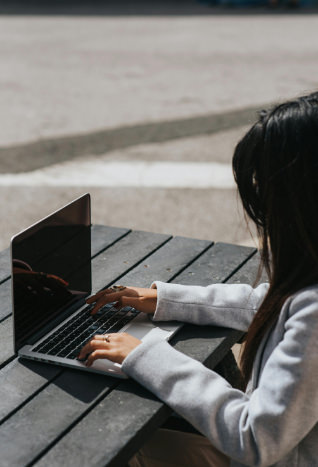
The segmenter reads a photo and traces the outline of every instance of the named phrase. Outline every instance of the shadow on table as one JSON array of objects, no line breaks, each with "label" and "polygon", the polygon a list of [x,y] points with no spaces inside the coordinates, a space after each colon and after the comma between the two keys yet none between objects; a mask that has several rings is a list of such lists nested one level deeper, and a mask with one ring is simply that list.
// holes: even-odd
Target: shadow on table
[{"label": "shadow on table", "polygon": [[24,366],[29,370],[37,374],[43,378],[49,383],[56,386],[64,392],[86,404],[90,403],[97,399],[101,395],[117,386],[121,380],[108,376],[89,372],[70,369],[64,369],[56,365],[37,362],[23,359],[19,359],[20,364]]}]

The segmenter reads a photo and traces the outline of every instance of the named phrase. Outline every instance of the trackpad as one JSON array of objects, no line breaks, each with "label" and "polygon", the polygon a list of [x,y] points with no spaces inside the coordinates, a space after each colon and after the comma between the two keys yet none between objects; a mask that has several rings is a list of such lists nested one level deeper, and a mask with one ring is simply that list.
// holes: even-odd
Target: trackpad
[{"label": "trackpad", "polygon": [[137,338],[141,340],[144,340],[149,337],[150,338],[154,336],[155,335],[160,335],[160,336],[163,340],[167,338],[171,333],[161,329],[158,327],[148,326],[150,325],[137,324],[139,325],[133,325],[130,327],[126,329],[126,332]]}]

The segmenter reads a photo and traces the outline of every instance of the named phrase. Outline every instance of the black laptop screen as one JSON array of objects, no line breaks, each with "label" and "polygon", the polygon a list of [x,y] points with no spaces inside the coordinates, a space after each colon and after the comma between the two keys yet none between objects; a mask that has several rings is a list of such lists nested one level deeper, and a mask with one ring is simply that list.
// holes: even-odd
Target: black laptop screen
[{"label": "black laptop screen", "polygon": [[11,243],[13,290],[15,350],[16,351],[28,342],[29,338],[65,312],[79,301],[83,300],[91,291],[91,241],[90,200],[89,195],[85,195],[15,237]]}]

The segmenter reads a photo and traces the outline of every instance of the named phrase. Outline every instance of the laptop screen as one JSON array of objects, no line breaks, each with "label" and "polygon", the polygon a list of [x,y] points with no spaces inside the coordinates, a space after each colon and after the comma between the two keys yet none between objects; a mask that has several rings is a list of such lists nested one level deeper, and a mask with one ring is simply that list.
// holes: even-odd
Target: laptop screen
[{"label": "laptop screen", "polygon": [[90,196],[86,194],[14,237],[11,244],[13,302],[15,347],[16,351],[26,343],[30,337],[71,308],[91,293],[91,239]]}]

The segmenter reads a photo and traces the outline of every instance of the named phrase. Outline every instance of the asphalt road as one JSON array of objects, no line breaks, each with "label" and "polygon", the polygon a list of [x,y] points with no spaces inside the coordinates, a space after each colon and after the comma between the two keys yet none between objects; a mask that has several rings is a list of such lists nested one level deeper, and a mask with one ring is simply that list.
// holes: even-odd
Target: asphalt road
[{"label": "asphalt road", "polygon": [[183,12],[151,14],[144,11],[129,15],[92,12],[87,16],[70,10],[62,15],[49,15],[40,10],[0,16],[0,192],[1,196],[0,213],[3,220],[0,236],[0,249],[9,246],[10,236],[83,192],[91,191],[93,221],[118,226],[247,244],[252,242],[241,212],[231,177],[231,157],[236,143],[256,117],[256,110],[318,88],[318,15],[313,12],[288,12],[284,10],[272,14],[258,10],[241,12],[210,10],[206,13],[189,9]]}]

